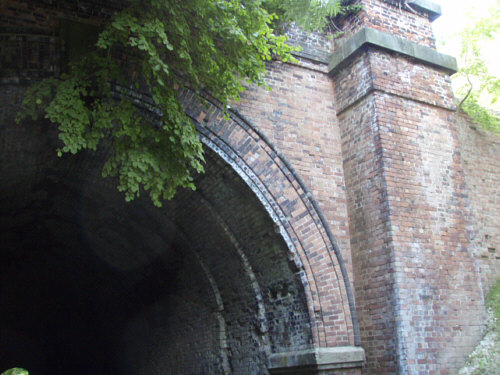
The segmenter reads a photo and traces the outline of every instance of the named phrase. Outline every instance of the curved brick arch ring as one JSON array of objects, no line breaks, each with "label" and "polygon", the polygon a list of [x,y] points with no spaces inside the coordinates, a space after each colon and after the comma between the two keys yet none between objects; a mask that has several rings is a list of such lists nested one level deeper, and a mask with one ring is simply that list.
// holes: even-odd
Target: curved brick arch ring
[{"label": "curved brick arch ring", "polygon": [[180,95],[186,112],[194,120],[203,143],[214,151],[230,165],[254,192],[277,226],[290,251],[290,256],[299,268],[302,282],[305,288],[315,344],[320,347],[360,345],[360,338],[352,292],[343,260],[335,240],[316,202],[304,183],[285,158],[278,153],[272,143],[249,121],[232,109],[226,115],[217,101],[205,94],[203,98],[205,103],[201,103],[198,96],[192,92],[186,91]]}]

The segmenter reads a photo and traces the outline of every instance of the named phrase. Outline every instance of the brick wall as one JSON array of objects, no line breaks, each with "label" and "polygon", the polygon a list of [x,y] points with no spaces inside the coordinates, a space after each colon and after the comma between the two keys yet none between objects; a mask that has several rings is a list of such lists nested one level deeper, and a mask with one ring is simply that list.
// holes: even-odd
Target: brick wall
[{"label": "brick wall", "polygon": [[390,227],[387,195],[383,173],[383,162],[380,150],[380,140],[376,118],[375,98],[369,94],[363,101],[359,101],[339,117],[342,134],[342,143],[344,162],[351,243],[353,261],[356,302],[362,340],[362,345],[366,352],[367,361],[366,366],[367,373],[394,373],[396,369],[395,359],[397,348],[397,340],[394,307],[397,299],[394,281],[393,257],[390,237],[387,232]]},{"label": "brick wall", "polygon": [[46,0],[32,1],[22,0],[18,1],[12,0],[4,0],[1,5],[2,12],[0,16],[2,31],[17,31],[22,30],[26,32],[39,31],[43,30],[53,34],[54,30],[62,19],[66,19],[98,25],[106,19],[110,18],[116,11],[122,7],[122,2],[117,0],[106,1],[105,5],[100,1],[85,0],[79,1],[56,1]]},{"label": "brick wall", "polygon": [[327,219],[340,248],[349,273],[351,272],[349,234],[345,204],[345,191],[338,124],[335,115],[332,83],[325,71],[325,65],[320,65],[312,69],[308,66],[285,64],[277,62],[270,66],[267,78],[271,91],[260,88],[251,88],[243,96],[241,102],[234,105],[261,130],[287,159],[307,184]]},{"label": "brick wall", "polygon": [[465,179],[471,210],[473,227],[472,242],[474,246],[474,253],[479,262],[484,291],[485,295],[500,277],[500,228],[498,224],[500,215],[500,191],[498,187],[500,183],[500,140],[498,136],[485,131],[475,124],[466,116],[460,114],[457,118],[457,124],[460,154],[462,159],[465,175]]},{"label": "brick wall", "polygon": [[[70,48],[62,37],[64,33],[65,21],[77,22],[83,25],[96,26],[108,18],[121,7],[121,1],[107,1],[104,6],[102,2],[88,1],[20,1],[4,0],[0,5],[0,64],[2,68],[0,72],[0,79],[6,83],[37,79],[58,73],[63,69],[64,59],[70,52]],[[86,35],[80,35],[80,39],[84,39]]]},{"label": "brick wall", "polygon": [[379,119],[390,213],[392,244],[395,250],[394,262],[399,303],[396,304],[400,341],[399,345],[403,372],[416,373],[420,371],[437,372],[445,369],[452,371],[460,366],[464,357],[476,343],[481,334],[481,326],[484,322],[484,310],[480,286],[470,239],[470,223],[467,219],[468,210],[464,175],[457,149],[458,145],[453,113],[442,109],[414,103],[384,94],[378,97]]},{"label": "brick wall", "polygon": [[404,7],[397,5],[395,1],[375,0],[360,0],[356,1],[363,6],[363,10],[357,14],[346,17],[339,20],[342,27],[345,32],[343,36],[335,41],[335,45],[341,44],[344,39],[352,35],[362,27],[369,27],[398,36],[413,42],[430,47],[435,47],[435,41],[432,29],[432,25],[427,14],[418,11],[415,13]]}]

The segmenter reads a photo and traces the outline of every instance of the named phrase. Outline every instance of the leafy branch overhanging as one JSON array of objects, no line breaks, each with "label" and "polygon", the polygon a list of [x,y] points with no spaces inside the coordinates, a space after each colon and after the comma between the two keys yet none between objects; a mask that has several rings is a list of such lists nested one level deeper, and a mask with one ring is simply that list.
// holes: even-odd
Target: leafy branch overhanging
[{"label": "leafy branch overhanging", "polygon": [[[43,116],[58,127],[61,146],[57,151],[60,156],[66,153],[74,154],[82,150],[96,150],[104,145],[111,150],[103,168],[103,175],[118,178],[118,191],[124,192],[126,201],[132,200],[146,190],[155,205],[161,206],[161,200],[172,198],[179,187],[195,189],[192,175],[202,172],[204,159],[202,145],[193,123],[184,112],[179,100],[179,93],[186,85],[195,92],[206,90],[224,105],[239,100],[245,82],[265,86],[266,63],[278,55],[284,62],[291,59],[294,48],[286,44],[286,36],[276,32],[281,23],[296,21],[310,30],[325,27],[329,18],[360,10],[359,6],[345,0],[197,0],[129,0],[126,7],[114,16],[99,35],[95,50],[70,64],[69,72],[39,82],[29,89],[18,119]],[[149,121],[128,96],[117,96],[116,85],[123,87],[136,87],[150,95],[157,109],[160,121]]]}]

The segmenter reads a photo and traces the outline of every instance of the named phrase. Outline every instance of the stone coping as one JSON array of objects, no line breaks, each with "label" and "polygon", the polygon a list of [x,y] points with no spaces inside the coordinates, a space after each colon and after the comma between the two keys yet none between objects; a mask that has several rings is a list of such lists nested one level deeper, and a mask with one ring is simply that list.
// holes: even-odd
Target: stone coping
[{"label": "stone coping", "polygon": [[326,370],[361,367],[364,363],[365,359],[365,354],[363,348],[352,346],[346,346],[344,347],[322,348],[316,348],[304,350],[274,354],[270,355],[268,368],[272,374],[295,374],[303,372],[308,372],[316,370]]},{"label": "stone coping", "polygon": [[427,14],[431,22],[440,17],[442,13],[441,10],[441,6],[438,4],[428,0],[406,0],[408,7],[403,6],[404,0],[382,0],[382,1],[395,6],[400,6],[405,8],[405,10],[413,9],[413,10],[421,12]]},{"label": "stone coping", "polygon": [[428,0],[414,0],[412,1],[408,1],[409,5],[417,10],[427,13],[431,22],[440,17],[442,14],[441,6],[438,4]]},{"label": "stone coping", "polygon": [[456,73],[458,69],[456,59],[452,56],[440,53],[434,49],[407,40],[372,28],[365,27],[360,30],[345,42],[331,55],[328,70],[330,74],[334,74],[337,70],[341,68],[359,51],[364,47],[369,46],[394,52],[413,58],[423,63],[436,67],[445,71],[450,75]]}]

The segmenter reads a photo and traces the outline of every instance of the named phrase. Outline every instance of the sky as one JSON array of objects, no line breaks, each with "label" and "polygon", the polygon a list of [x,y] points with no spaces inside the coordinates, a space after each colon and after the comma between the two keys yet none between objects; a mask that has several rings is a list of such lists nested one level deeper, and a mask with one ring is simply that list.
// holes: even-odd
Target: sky
[{"label": "sky", "polygon": [[[434,0],[432,1],[441,5],[442,15],[433,22],[434,33],[436,38],[438,51],[456,57],[460,68],[461,62],[459,58],[461,46],[460,45],[460,39],[457,34],[468,25],[472,24],[474,20],[488,15],[488,10],[492,8],[495,4],[500,4],[500,0]],[[500,30],[498,31],[496,39],[484,45],[481,52],[490,73],[500,78]],[[485,106],[500,112],[500,101],[494,104],[491,103],[492,96],[488,94],[483,94],[478,102]],[[458,93],[457,89],[465,84],[464,78],[459,78],[452,80],[454,91]],[[473,79],[473,84],[477,87],[479,81]]]},{"label": "sky", "polygon": [[[458,39],[454,36],[475,18],[479,18],[488,14],[488,10],[496,3],[498,4],[499,0],[433,0],[433,2],[440,4],[442,9],[442,15],[438,19],[434,21],[433,25],[435,36],[438,42],[438,48],[441,52],[458,57],[460,50],[460,45]],[[495,61],[495,67],[500,67],[500,52],[498,48],[499,39],[496,40],[497,48],[492,48],[487,58]]]}]

